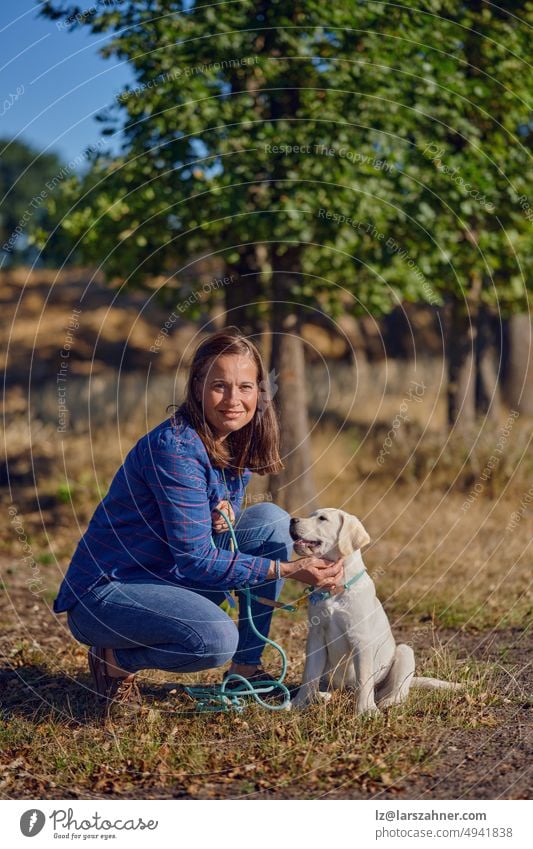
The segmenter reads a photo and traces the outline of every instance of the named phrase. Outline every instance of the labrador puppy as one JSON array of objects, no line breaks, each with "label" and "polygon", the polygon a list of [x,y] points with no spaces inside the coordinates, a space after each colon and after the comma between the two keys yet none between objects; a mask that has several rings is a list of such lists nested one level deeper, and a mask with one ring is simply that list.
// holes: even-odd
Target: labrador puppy
[{"label": "labrador puppy", "polygon": [[357,518],[339,509],[327,508],[314,511],[307,519],[293,517],[290,522],[290,531],[296,552],[301,556],[313,555],[334,561],[344,556],[344,590],[331,596],[317,591],[310,595],[305,666],[302,685],[292,703],[295,708],[302,708],[328,694],[320,693],[320,684],[325,684],[329,689],[350,688],[355,690],[357,713],[372,713],[381,708],[400,704],[407,698],[410,688],[458,689],[461,685],[427,677],[415,678],[415,661],[413,649],[405,644],[396,645],[385,610],[376,596],[374,584],[364,566],[361,549],[371,541],[368,533]]}]

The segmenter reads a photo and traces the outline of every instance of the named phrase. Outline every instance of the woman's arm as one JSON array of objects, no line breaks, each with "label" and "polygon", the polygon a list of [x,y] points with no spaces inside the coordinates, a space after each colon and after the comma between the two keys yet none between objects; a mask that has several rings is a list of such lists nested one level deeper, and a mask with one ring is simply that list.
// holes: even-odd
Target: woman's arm
[{"label": "woman's arm", "polygon": [[213,588],[228,589],[261,583],[266,580],[271,563],[269,558],[258,557],[211,546],[212,518],[207,493],[207,471],[200,457],[195,456],[193,445],[178,443],[170,431],[162,431],[154,444],[148,442],[143,459],[141,472],[146,483],[157,502],[163,521],[166,537],[175,564],[171,571],[181,579],[193,581]]}]

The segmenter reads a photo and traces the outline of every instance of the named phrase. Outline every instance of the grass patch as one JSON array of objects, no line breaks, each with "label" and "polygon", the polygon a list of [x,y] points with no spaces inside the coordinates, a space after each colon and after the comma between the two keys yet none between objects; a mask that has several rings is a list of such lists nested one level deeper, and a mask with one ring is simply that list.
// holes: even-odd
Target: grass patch
[{"label": "grass patch", "polygon": [[149,673],[149,682],[141,678],[145,691],[145,706],[134,719],[116,717],[112,725],[105,725],[87,685],[87,675],[66,679],[47,669],[45,657],[32,655],[30,646],[22,644],[13,660],[24,667],[10,680],[0,719],[0,760],[4,794],[15,791],[20,798],[38,792],[44,799],[62,793],[66,799],[88,796],[156,798],[307,798],[322,795],[359,796],[383,791],[400,792],[404,781],[421,769],[428,771],[452,730],[496,727],[499,721],[494,711],[503,698],[496,685],[496,666],[471,661],[460,663],[452,653],[437,645],[420,672],[465,682],[465,692],[413,691],[405,704],[371,717],[358,717],[355,712],[353,695],[337,691],[328,704],[317,704],[302,712],[270,713],[252,704],[243,714],[198,714],[191,712],[190,701],[179,695],[170,696],[161,686],[162,673]]},{"label": "grass patch", "polygon": [[[435,709],[442,712],[444,700],[416,699],[410,707],[371,719],[355,717],[352,698],[338,694],[329,706],[315,706],[304,715],[272,715],[252,706],[243,715],[177,716],[167,704],[161,711],[151,708],[132,725],[119,724],[111,731],[89,721],[86,725],[73,728],[52,714],[0,724],[0,738],[6,767],[13,755],[23,761],[16,766],[32,775],[39,771],[45,792],[50,782],[69,789],[69,795],[100,792],[122,794],[129,788],[149,793],[151,787],[176,797],[214,797],[270,794],[291,797],[337,788],[344,782],[351,788],[375,791],[381,786],[389,786],[416,766],[426,762],[434,749]],[[447,714],[453,718],[454,710],[447,699]],[[416,718],[417,731],[413,742],[413,722]]]},{"label": "grass patch", "polygon": [[56,491],[56,497],[59,502],[65,504],[71,503],[73,499],[76,492],[76,486],[72,481],[65,480],[57,486]]},{"label": "grass patch", "polygon": [[[9,529],[0,543],[6,592],[1,594],[2,612],[8,627],[0,642],[5,657],[0,673],[0,792],[7,798],[314,798],[320,796],[367,797],[382,793],[401,796],[409,782],[421,774],[430,776],[453,740],[457,752],[465,739],[479,740],[484,731],[498,737],[515,728],[515,716],[528,699],[513,680],[519,666],[515,647],[504,647],[496,662],[473,660],[465,646],[504,628],[522,629],[533,609],[525,553],[530,542],[526,512],[511,531],[507,529],[530,484],[533,456],[524,451],[520,419],[479,494],[463,508],[498,440],[498,429],[485,432],[474,451],[431,430],[423,436],[417,424],[398,430],[382,467],[375,462],[391,423],[351,426],[341,433],[323,428],[312,434],[320,506],[338,506],[361,517],[373,541],[363,555],[397,639],[414,645],[418,673],[466,683],[465,692],[413,692],[405,705],[369,719],[357,717],[350,694],[337,693],[328,705],[318,705],[303,714],[271,714],[253,705],[243,714],[197,716],[178,695],[169,695],[162,672],[141,673],[140,680],[147,704],[135,721],[117,720],[112,728],[104,726],[89,685],[85,649],[70,638],[64,619],[54,620],[46,609],[57,593],[53,586],[33,597],[27,586],[28,571],[20,568],[22,553],[18,537]],[[50,499],[42,515],[34,503],[34,485],[19,506],[25,533],[52,584],[67,565],[86,523],[121,461],[121,455],[145,430],[131,427],[120,446],[113,430],[102,426],[91,437],[71,434],[67,454],[76,458],[76,472],[66,480],[48,477]],[[291,684],[301,681],[307,613],[303,607],[295,614],[276,612],[271,636],[287,651]],[[440,628],[451,628],[460,648],[444,649],[435,634]],[[41,436],[52,467],[58,469],[53,431]],[[289,602],[301,595],[302,586],[287,581],[282,598]],[[220,680],[220,670],[188,677],[187,681]],[[265,664],[274,672],[280,661],[267,649]],[[458,776],[458,795],[463,794],[463,774]],[[41,444],[33,439],[32,448],[36,458]]]},{"label": "grass patch", "polygon": [[36,561],[43,565],[50,565],[55,562],[55,558],[53,554],[46,552],[39,554],[35,557]]},{"label": "grass patch", "polygon": [[430,594],[422,599],[414,600],[406,595],[395,596],[394,603],[387,602],[387,609],[391,618],[397,617],[405,624],[413,624],[415,628],[431,621],[433,627],[476,631],[495,630],[506,630],[510,628],[522,628],[525,622],[530,621],[532,611],[530,598],[526,596],[516,599],[510,608],[505,608],[502,602],[462,597],[450,603],[450,597],[443,593],[438,595]]}]

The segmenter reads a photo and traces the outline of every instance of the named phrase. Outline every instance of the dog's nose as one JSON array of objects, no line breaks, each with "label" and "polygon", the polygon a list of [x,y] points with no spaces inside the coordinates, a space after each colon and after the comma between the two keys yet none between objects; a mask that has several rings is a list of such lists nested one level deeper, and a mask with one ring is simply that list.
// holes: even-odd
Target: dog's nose
[{"label": "dog's nose", "polygon": [[293,528],[297,522],[298,521],[298,517],[294,517],[290,519],[290,528]]}]

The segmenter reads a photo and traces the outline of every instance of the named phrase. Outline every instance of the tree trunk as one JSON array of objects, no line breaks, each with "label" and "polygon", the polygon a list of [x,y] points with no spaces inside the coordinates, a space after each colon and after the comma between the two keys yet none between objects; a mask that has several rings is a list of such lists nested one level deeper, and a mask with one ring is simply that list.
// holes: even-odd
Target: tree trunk
[{"label": "tree trunk", "polygon": [[476,412],[498,422],[501,414],[501,399],[499,381],[501,370],[501,354],[502,346],[501,341],[502,329],[500,319],[491,313],[487,307],[483,306],[479,310],[476,353]]},{"label": "tree trunk", "polygon": [[528,416],[533,416],[533,345],[532,334],[533,328],[530,316],[526,314],[517,314],[510,317],[508,330],[509,336],[507,350],[507,362],[505,386],[505,397],[510,408]]},{"label": "tree trunk", "polygon": [[226,276],[232,278],[225,288],[225,304],[226,312],[225,321],[227,326],[236,326],[245,334],[252,337],[252,341],[262,347],[260,336],[267,328],[268,316],[262,314],[261,306],[264,301],[264,291],[263,274],[266,263],[266,253],[262,245],[243,245],[239,250],[239,260],[234,264],[226,264]]},{"label": "tree trunk", "polygon": [[448,422],[450,426],[465,430],[475,422],[476,376],[475,347],[477,330],[476,325],[476,316],[467,313],[463,302],[455,299],[451,305],[447,334],[448,385],[447,394]]},{"label": "tree trunk", "polygon": [[304,345],[300,331],[302,317],[298,305],[292,303],[291,286],[300,267],[298,247],[273,260],[272,296],[272,323],[271,366],[277,386],[275,401],[279,413],[281,426],[281,456],[286,468],[277,475],[270,476],[270,488],[273,500],[289,512],[305,515],[316,508],[315,497],[316,493],[312,472],[312,461],[305,379]]}]

